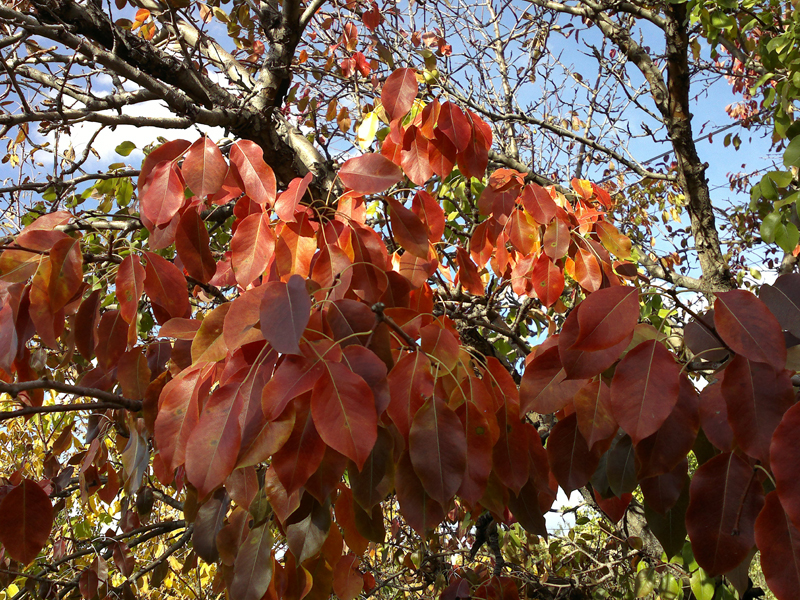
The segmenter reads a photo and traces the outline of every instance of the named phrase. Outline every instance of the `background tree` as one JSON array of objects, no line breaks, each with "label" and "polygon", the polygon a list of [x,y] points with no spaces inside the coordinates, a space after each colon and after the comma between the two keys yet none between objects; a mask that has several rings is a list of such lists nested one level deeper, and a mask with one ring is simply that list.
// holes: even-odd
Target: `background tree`
[{"label": "background tree", "polygon": [[[748,597],[748,570],[756,548],[769,587],[779,598],[797,598],[796,376],[799,296],[796,217],[789,215],[797,159],[790,141],[785,166],[761,180],[750,207],[717,214],[692,126],[693,97],[719,78],[750,78],[759,68],[773,74],[752,84],[792,81],[791,38],[785,7],[576,2],[378,4],[376,2],[85,2],[54,0],[1,4],[6,164],[18,170],[3,192],[9,232],[0,255],[0,387],[13,405],[2,413],[5,485],[0,489],[0,540],[7,597],[214,596],[224,592],[235,599],[357,597]],[[94,173],[92,154],[105,130],[223,128],[224,139],[190,133],[149,147],[142,165],[105,164]],[[559,488],[580,491],[601,517],[547,543],[546,515]],[[745,106],[747,121],[792,139],[791,85],[782,86],[776,119],[771,104]],[[762,254],[783,250],[780,278],[758,296],[737,287]],[[673,162],[641,160],[637,138],[664,139]],[[778,22],[755,46],[746,18]],[[71,148],[71,131],[97,124],[87,145]],[[708,60],[707,38],[742,63]],[[677,224],[655,239],[658,216]],[[120,135],[117,153],[126,156],[135,148]]]}]

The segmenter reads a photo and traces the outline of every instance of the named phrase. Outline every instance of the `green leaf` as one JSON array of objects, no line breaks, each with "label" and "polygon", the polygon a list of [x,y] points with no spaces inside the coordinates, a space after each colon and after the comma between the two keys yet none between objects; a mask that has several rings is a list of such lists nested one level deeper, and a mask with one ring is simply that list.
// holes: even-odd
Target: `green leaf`
[{"label": "green leaf", "polygon": [[791,182],[793,178],[791,172],[787,171],[772,171],[767,174],[773,182],[779,187],[787,187]]},{"label": "green leaf", "polygon": [[779,213],[774,212],[767,215],[763,220],[760,230],[761,238],[767,243],[771,243],[775,242],[775,238],[778,227],[781,225],[781,218]]},{"label": "green leaf", "polygon": [[714,579],[708,576],[701,567],[690,576],[690,587],[697,600],[712,600],[715,592],[715,583]]},{"label": "green leaf", "polygon": [[791,141],[784,152],[784,165],[788,168],[793,166],[800,167],[800,135]]},{"label": "green leaf", "polygon": [[642,598],[649,595],[654,591],[656,583],[656,571],[651,567],[642,570],[637,573],[634,588],[635,598]]},{"label": "green leaf", "polygon": [[115,148],[116,153],[122,156],[129,156],[134,149],[136,149],[136,145],[129,141],[124,141]]},{"label": "green leaf", "polygon": [[791,253],[800,241],[800,233],[795,225],[790,222],[778,228],[775,233],[775,241],[784,252]]}]

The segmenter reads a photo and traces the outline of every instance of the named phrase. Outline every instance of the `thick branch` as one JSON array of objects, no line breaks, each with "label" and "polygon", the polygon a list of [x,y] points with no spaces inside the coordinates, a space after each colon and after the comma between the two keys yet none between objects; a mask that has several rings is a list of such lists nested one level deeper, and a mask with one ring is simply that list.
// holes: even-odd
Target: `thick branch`
[{"label": "thick branch", "polygon": [[48,389],[67,394],[95,398],[111,405],[105,408],[121,408],[132,411],[140,411],[142,405],[141,401],[128,399],[122,396],[94,388],[78,386],[46,379],[20,382],[11,384],[7,383],[0,383],[0,393],[5,393],[15,397],[24,391],[39,389]]}]

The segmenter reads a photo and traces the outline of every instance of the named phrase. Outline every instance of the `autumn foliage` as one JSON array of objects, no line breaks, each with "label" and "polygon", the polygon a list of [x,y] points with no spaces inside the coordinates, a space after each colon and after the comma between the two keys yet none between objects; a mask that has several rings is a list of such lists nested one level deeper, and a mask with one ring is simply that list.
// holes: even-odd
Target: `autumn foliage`
[{"label": "autumn foliage", "polygon": [[[119,528],[123,534],[143,526],[155,493],[180,500],[195,554],[217,568],[213,585],[237,600],[355,597],[380,585],[361,563],[369,549],[396,535],[399,518],[424,539],[442,523],[470,523],[487,510],[499,524],[519,523],[530,534],[547,538],[544,516],[561,488],[567,492],[587,487],[611,523],[622,519],[634,493],[642,493],[646,518],[665,554],[650,557],[659,568],[682,552],[687,532],[695,561],[711,577],[735,571],[758,548],[767,582],[781,600],[800,597],[800,568],[792,558],[800,551],[800,411],[795,404],[793,350],[800,334],[800,275],[786,275],[757,295],[741,289],[717,294],[710,312],[686,326],[684,352],[645,311],[662,291],[637,269],[638,255],[609,214],[614,202],[603,187],[575,179],[569,192],[527,182],[523,172],[497,168],[485,179],[492,132],[479,116],[449,100],[419,102],[417,72],[399,68],[385,80],[382,103],[389,129],[379,152],[349,158],[337,173],[343,188],[337,199],[311,198],[312,174],[296,179],[281,191],[257,144],[240,140],[222,149],[207,138],[166,142],[147,155],[138,180],[139,217],[147,233],[139,241],[108,249],[106,270],[98,275],[85,237],[69,226],[80,216],[59,211],[37,217],[0,256],[0,366],[5,387],[18,401],[22,419],[47,406],[44,390],[89,397],[93,420],[85,449],[61,459],[72,443],[68,428],[52,439],[41,473],[24,467],[9,473],[0,493],[0,540],[6,560],[45,565],[65,555],[63,489],[77,484],[82,502],[123,502]],[[448,305],[497,293],[506,288],[548,314],[549,329],[529,356],[518,358],[521,381],[515,382],[513,365],[473,349],[448,313]],[[86,598],[135,585],[137,565],[125,543],[116,540],[80,571],[76,585]],[[446,215],[428,180],[449,177],[455,168],[461,177],[485,181],[477,199],[479,225],[466,234],[444,235],[460,215]],[[508,573],[496,575],[466,563],[448,573],[443,598],[518,598],[527,592]],[[690,362],[716,355],[716,381],[700,390]],[[77,384],[60,382],[59,362],[42,356],[63,356]],[[223,220],[230,239],[215,239]]]}]

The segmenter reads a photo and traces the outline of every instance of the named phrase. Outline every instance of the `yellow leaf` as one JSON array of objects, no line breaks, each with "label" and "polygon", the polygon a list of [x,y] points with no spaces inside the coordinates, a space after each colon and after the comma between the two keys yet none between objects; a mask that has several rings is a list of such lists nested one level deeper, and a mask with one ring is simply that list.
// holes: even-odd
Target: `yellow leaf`
[{"label": "yellow leaf", "polygon": [[379,126],[380,122],[377,116],[374,112],[369,112],[364,118],[357,131],[357,136],[356,141],[364,151],[372,144]]}]

